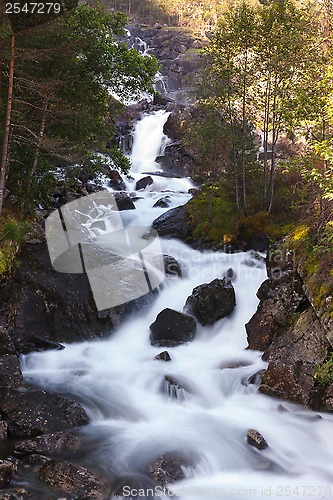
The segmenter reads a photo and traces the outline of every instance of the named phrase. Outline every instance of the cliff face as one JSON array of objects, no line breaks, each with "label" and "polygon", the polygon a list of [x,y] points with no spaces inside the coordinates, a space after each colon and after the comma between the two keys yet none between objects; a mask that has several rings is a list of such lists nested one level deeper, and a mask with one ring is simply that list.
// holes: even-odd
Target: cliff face
[{"label": "cliff face", "polygon": [[316,376],[318,365],[322,364],[332,350],[333,331],[327,321],[323,321],[322,309],[315,306],[314,298],[309,291],[309,287],[303,280],[301,274],[302,267],[295,253],[282,247],[271,249],[267,258],[267,268],[268,278],[262,285],[257,294],[260,301],[257,311],[246,326],[248,336],[249,348],[263,351],[263,359],[269,362],[267,370],[263,373],[260,391],[266,394],[283,398],[319,410],[333,411],[333,383],[323,386],[318,383]]}]

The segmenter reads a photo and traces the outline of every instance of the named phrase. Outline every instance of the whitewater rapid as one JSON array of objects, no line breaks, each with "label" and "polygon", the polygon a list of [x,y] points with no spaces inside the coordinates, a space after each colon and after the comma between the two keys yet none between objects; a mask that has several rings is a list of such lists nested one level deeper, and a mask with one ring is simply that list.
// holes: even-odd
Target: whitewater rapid
[{"label": "whitewater rapid", "polygon": [[[159,292],[150,304],[129,316],[109,337],[102,340],[66,345],[64,350],[33,353],[21,358],[25,382],[76,398],[83,404],[90,418],[90,424],[79,432],[85,445],[81,457],[86,465],[94,464],[112,481],[126,487],[124,498],[150,498],[169,497],[176,497],[185,500],[208,498],[214,500],[227,499],[264,498],[277,499],[283,497],[307,499],[329,499],[333,497],[333,449],[330,444],[333,438],[333,417],[329,414],[318,415],[302,408],[258,393],[253,377],[266,367],[259,352],[247,350],[245,326],[259,305],[256,293],[266,274],[264,266],[250,267],[243,262],[251,256],[245,253],[199,252],[174,239],[162,239],[163,252],[176,258],[182,269],[182,277],[167,276]],[[193,342],[167,349],[171,357],[171,362],[156,361],[155,356],[166,349],[150,346],[149,325],[153,323],[158,313],[167,307],[180,311],[195,286],[223,277],[229,267],[235,271],[234,285],[237,305],[232,314],[210,326],[199,326]],[[135,201],[136,209],[123,214],[127,224],[149,226],[154,219],[172,207],[186,203],[191,198],[187,191],[192,185],[190,179],[167,179],[154,175],[152,185],[137,194],[141,199]],[[161,153],[167,140],[162,132],[167,113],[159,112],[145,116],[136,128],[134,136],[132,180],[125,179],[131,192],[145,170],[157,173],[156,156]],[[148,477],[147,468],[152,461],[163,454],[179,452],[190,464],[184,468],[185,479],[169,486],[167,490],[156,486]],[[268,442],[268,449],[259,451],[249,445],[246,438],[247,431],[252,428],[258,430]],[[165,376],[170,376],[187,389],[175,390],[176,399],[166,389]],[[168,208],[153,208],[153,204],[167,193],[172,199]],[[111,494],[110,499],[121,498]],[[143,484],[141,491],[136,484]]]}]

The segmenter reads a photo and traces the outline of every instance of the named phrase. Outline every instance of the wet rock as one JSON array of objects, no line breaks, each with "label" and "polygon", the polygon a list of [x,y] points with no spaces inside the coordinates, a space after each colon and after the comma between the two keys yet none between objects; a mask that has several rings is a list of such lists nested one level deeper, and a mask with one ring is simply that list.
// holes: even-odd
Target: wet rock
[{"label": "wet rock", "polygon": [[23,354],[27,354],[33,351],[39,352],[53,349],[60,350],[64,349],[64,345],[58,342],[55,342],[51,340],[37,336],[31,336],[19,351]]},{"label": "wet rock", "polygon": [[189,341],[192,341],[196,332],[196,323],[193,317],[168,308],[166,308],[158,314],[154,323],[150,325],[151,334],[150,337],[151,344],[155,346],[170,346],[170,347],[182,344]]},{"label": "wet rock", "polygon": [[164,171],[176,177],[178,176],[187,177],[194,171],[196,164],[194,159],[189,152],[188,152],[183,144],[177,142],[173,144],[166,146],[163,156],[156,157],[156,161],[161,167]]},{"label": "wet rock", "polygon": [[0,326],[0,356],[10,354],[16,354],[16,351],[11,338],[8,332],[5,328]]},{"label": "wet rock", "polygon": [[34,500],[34,498],[26,489],[20,488],[16,488],[14,489],[6,489],[6,493],[0,493],[0,500]]},{"label": "wet rock", "polygon": [[0,330],[0,354],[15,354],[16,352],[26,354],[32,351],[61,347],[58,343],[79,341],[99,337],[117,325],[127,313],[129,305],[115,308],[109,311],[102,318],[95,305],[87,276],[83,274],[71,274],[55,272],[51,265],[47,244],[35,244],[23,248],[21,253],[20,264],[13,276],[0,284],[1,307],[0,320],[10,328],[10,340],[4,330]]},{"label": "wet rock", "polygon": [[263,450],[267,448],[268,448],[268,444],[264,437],[257,431],[254,429],[249,429],[247,433],[247,440],[249,444],[259,450]]},{"label": "wet rock", "polygon": [[133,201],[127,193],[121,192],[119,193],[114,193],[117,205],[119,211],[136,209],[135,205],[134,205]]},{"label": "wet rock", "polygon": [[182,270],[180,265],[178,261],[173,257],[169,255],[164,254],[163,257],[164,263],[165,273],[169,275],[173,275],[181,277],[182,275]]},{"label": "wet rock", "polygon": [[20,364],[17,355],[11,354],[7,354],[9,355],[4,355],[0,357],[0,387],[17,387],[22,384],[23,380],[22,374],[20,368]]},{"label": "wet rock", "polygon": [[125,183],[120,174],[117,170],[111,170],[109,174],[109,184],[111,188],[117,191],[125,191],[126,187]]},{"label": "wet rock", "polygon": [[187,211],[186,204],[185,206],[177,207],[169,210],[153,221],[152,228],[156,230],[160,236],[164,237],[177,238],[183,240],[185,240],[192,235],[193,225],[190,219]]},{"label": "wet rock", "polygon": [[203,326],[211,324],[228,315],[232,312],[236,304],[235,293],[232,284],[224,278],[222,279],[216,279],[211,282],[212,283],[200,285],[192,290],[192,295],[188,297],[184,309],[185,312],[196,317]]},{"label": "wet rock", "polygon": [[106,489],[106,483],[104,479],[93,474],[85,468],[77,466],[65,461],[59,460],[51,460],[42,467],[39,472],[39,478],[51,487],[64,493],[77,500],[85,500],[89,498],[96,500],[104,500],[107,498]]},{"label": "wet rock", "polygon": [[161,198],[154,203],[153,207],[167,208],[170,204],[171,203],[171,199],[170,196],[167,195],[167,196]]},{"label": "wet rock", "polygon": [[318,365],[324,361],[329,350],[329,345],[326,332],[317,317],[303,290],[303,284],[299,274],[295,271],[292,255],[286,251],[282,252],[273,248],[267,258],[266,262],[269,279],[262,284],[257,294],[260,300],[257,311],[246,326],[248,337],[249,348],[264,351],[263,359],[269,362],[268,368],[262,375],[262,380],[259,389],[264,394],[281,398],[307,406],[317,410],[327,410],[325,391],[317,387],[316,381],[314,376]]},{"label": "wet rock", "polygon": [[169,454],[164,454],[157,458],[149,467],[149,472],[152,477],[160,484],[164,485],[168,483],[173,483],[180,480],[184,479],[185,477],[182,467],[184,464],[180,457]]},{"label": "wet rock", "polygon": [[79,448],[80,442],[79,438],[68,432],[56,432],[58,433],[44,434],[33,439],[16,443],[14,447],[14,452],[17,454],[50,454],[70,452],[76,451]]},{"label": "wet rock", "polygon": [[7,486],[10,482],[12,478],[17,471],[17,466],[16,462],[14,462],[7,460],[0,460],[0,488],[3,488]]},{"label": "wet rock", "polygon": [[223,272],[223,277],[226,278],[226,281],[234,281],[236,279],[237,275],[234,269],[230,268]]},{"label": "wet rock", "polygon": [[230,360],[228,361],[223,362],[220,367],[222,369],[235,369],[248,366],[250,365],[250,363],[245,361],[239,360]]},{"label": "wet rock", "polygon": [[164,379],[162,385],[162,392],[175,399],[185,399],[186,395],[186,394],[190,394],[191,392],[185,385],[177,380],[173,377],[165,374]]},{"label": "wet rock", "polygon": [[8,425],[6,421],[2,420],[0,420],[0,439],[5,439],[7,437],[8,429]]},{"label": "wet rock", "polygon": [[5,396],[0,402],[0,409],[1,413],[8,424],[8,431],[10,435],[18,437],[35,437],[44,433],[52,433],[88,424],[89,420],[87,415],[80,404],[63,397],[41,391],[18,392],[14,390],[9,390]]},{"label": "wet rock", "polygon": [[135,189],[137,191],[144,189],[148,186],[152,184],[153,184],[153,180],[151,176],[147,176],[142,178],[138,181],[137,181]]},{"label": "wet rock", "polygon": [[266,350],[275,336],[280,335],[289,328],[290,324],[302,305],[307,301],[305,294],[302,288],[302,283],[300,277],[295,271],[282,278],[267,280],[260,287],[257,294],[261,301],[255,314],[247,324],[246,329],[250,348],[263,351]]},{"label": "wet rock", "polygon": [[164,351],[155,356],[156,361],[157,360],[166,361],[166,362],[171,361],[171,358],[168,352],[169,351]]}]

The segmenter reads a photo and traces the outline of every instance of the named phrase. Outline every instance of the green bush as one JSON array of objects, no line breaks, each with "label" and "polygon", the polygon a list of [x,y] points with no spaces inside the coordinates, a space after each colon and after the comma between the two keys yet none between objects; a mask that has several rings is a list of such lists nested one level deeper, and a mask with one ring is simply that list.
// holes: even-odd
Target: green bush
[{"label": "green bush", "polygon": [[319,365],[315,374],[314,377],[318,384],[322,386],[327,386],[333,383],[333,353],[330,353],[325,362]]}]

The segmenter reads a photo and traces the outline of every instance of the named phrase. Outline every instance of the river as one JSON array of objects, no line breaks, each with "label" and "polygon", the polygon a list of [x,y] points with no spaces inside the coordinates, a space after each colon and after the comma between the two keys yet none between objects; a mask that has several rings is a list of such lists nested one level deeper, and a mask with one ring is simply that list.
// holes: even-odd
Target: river
[{"label": "river", "polygon": [[[248,267],[243,261],[250,256],[244,253],[199,252],[176,240],[161,239],[163,252],[176,258],[182,267],[182,277],[168,276],[149,306],[130,316],[109,337],[102,340],[66,345],[64,350],[32,353],[22,358],[23,375],[27,383],[79,399],[90,417],[90,424],[79,431],[84,443],[82,463],[97,466],[113,483],[124,485],[123,498],[152,498],[151,487],[156,497],[175,497],[185,500],[202,498],[236,500],[248,498],[277,498],[328,499],[333,497],[333,417],[329,414],[315,414],[296,405],[274,399],[259,393],[252,377],[266,366],[258,352],[248,350],[244,325],[255,312],[258,302],[256,292],[266,276],[265,267]],[[230,267],[235,273],[234,285],[237,305],[232,314],[210,326],[199,326],[194,341],[167,349],[172,359],[168,363],[154,359],[163,349],[149,345],[149,327],[160,311],[167,307],[181,311],[193,288],[223,275]],[[135,210],[123,212],[122,217],[127,225],[149,226],[154,219],[170,208],[186,203],[191,198],[187,190],[193,185],[190,179],[171,179],[152,174],[154,183],[138,193]],[[126,179],[128,191],[133,193],[136,180],[144,176],[144,171],[156,172],[155,158],[167,141],[162,129],[168,114],[160,111],[145,116],[136,126],[134,134],[132,179]],[[169,486],[168,492],[158,487],[148,478],[147,468],[153,460],[163,454],[179,452],[187,464],[183,469],[186,478]],[[251,428],[261,432],[269,447],[260,451],[249,445],[246,432]],[[172,201],[168,208],[153,208],[153,204],[167,193]],[[170,389],[164,379],[167,374],[187,389]],[[110,499],[122,498],[111,493]]]}]

